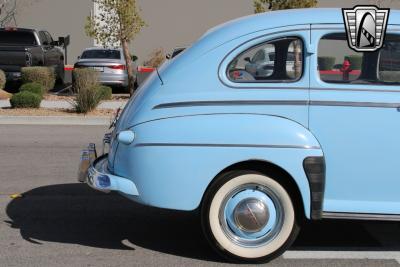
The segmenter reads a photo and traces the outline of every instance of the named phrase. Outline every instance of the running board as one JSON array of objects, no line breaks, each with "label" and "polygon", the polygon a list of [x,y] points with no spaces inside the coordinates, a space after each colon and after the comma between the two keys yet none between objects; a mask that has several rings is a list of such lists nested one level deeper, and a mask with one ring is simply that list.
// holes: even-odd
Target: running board
[{"label": "running board", "polygon": [[355,220],[361,220],[382,221],[400,221],[400,215],[392,214],[377,214],[357,213],[346,213],[328,212],[324,212],[322,215],[322,219],[334,219]]}]

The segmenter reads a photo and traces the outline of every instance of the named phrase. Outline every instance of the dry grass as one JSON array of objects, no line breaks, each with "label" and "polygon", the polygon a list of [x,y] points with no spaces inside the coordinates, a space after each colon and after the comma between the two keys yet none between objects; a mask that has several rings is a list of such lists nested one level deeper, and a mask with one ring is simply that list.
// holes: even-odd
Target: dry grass
[{"label": "dry grass", "polygon": [[144,62],[143,64],[144,66],[156,68],[160,66],[165,60],[166,59],[165,54],[162,48],[157,48],[159,49],[155,49],[149,56],[149,59],[145,61]]},{"label": "dry grass", "polygon": [[77,117],[92,116],[113,117],[115,112],[114,110],[96,110],[85,115],[79,114],[78,114],[72,109],[47,109],[43,108],[37,109],[19,109],[4,108],[0,109],[0,116],[75,116]]},{"label": "dry grass", "polygon": [[12,94],[9,93],[3,90],[0,90],[0,100],[6,100],[10,98],[11,98]]}]

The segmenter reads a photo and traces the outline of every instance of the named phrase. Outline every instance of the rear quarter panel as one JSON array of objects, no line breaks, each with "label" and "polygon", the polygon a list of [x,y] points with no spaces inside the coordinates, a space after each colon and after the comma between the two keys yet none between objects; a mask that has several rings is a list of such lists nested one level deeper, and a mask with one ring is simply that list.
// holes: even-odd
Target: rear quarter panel
[{"label": "rear quarter panel", "polygon": [[167,118],[141,124],[132,128],[136,135],[136,139],[134,143],[128,146],[119,144],[118,152],[115,159],[114,172],[118,175],[133,179],[141,196],[140,202],[156,207],[183,210],[195,210],[200,204],[204,193],[209,185],[220,172],[233,164],[249,160],[257,160],[268,161],[285,169],[295,180],[303,199],[306,216],[310,216],[310,189],[302,164],[305,158],[311,156],[323,156],[317,141],[303,126],[293,121],[279,117],[259,114],[204,114],[200,115]]}]

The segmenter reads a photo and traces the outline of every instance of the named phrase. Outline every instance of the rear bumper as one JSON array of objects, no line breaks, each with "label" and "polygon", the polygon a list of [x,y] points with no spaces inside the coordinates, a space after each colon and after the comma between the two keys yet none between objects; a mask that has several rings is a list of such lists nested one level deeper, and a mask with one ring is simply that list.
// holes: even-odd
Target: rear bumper
[{"label": "rear bumper", "polygon": [[5,72],[6,78],[6,80],[10,82],[15,81],[20,81],[21,79],[21,72]]},{"label": "rear bumper", "polygon": [[[85,182],[91,187],[96,190],[102,191],[107,193],[111,191],[117,191],[124,194],[131,196],[139,196],[137,188],[134,182],[129,179],[122,177],[117,176],[112,174],[107,168],[108,160],[107,161],[108,155],[106,154],[101,156],[95,160],[89,165],[88,163],[94,155],[88,155],[87,149],[82,152],[80,167],[80,174],[84,173],[84,176],[80,175],[77,179],[81,182]],[[86,171],[85,171],[83,166],[89,166]]]},{"label": "rear bumper", "polygon": [[111,174],[107,169],[107,154],[95,160],[88,170],[87,184],[94,189],[105,192],[113,191],[117,191],[129,195],[134,196],[138,196],[139,194],[135,184],[131,180]]},{"label": "rear bumper", "polygon": [[125,74],[111,74],[101,73],[99,77],[99,80],[101,84],[115,86],[120,86],[127,87],[128,85],[128,76]]}]

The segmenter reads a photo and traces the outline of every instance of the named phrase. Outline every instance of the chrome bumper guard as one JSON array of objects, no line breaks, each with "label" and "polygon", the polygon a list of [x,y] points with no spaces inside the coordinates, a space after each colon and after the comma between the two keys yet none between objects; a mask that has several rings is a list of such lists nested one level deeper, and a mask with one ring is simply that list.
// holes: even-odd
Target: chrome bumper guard
[{"label": "chrome bumper guard", "polygon": [[105,154],[96,159],[97,155],[96,150],[94,144],[90,144],[87,149],[83,150],[81,156],[81,160],[79,168],[78,179],[79,182],[85,182],[94,189],[107,193],[111,191],[116,191],[133,196],[138,196],[139,194],[136,186],[133,181],[123,177],[116,176],[110,173],[107,168],[108,160],[108,154]]}]

